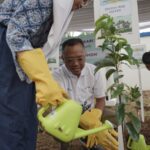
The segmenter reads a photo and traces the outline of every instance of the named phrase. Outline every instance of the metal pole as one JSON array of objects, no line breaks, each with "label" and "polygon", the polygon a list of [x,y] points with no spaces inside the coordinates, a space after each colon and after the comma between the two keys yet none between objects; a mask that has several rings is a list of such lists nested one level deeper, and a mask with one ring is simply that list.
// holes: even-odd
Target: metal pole
[{"label": "metal pole", "polygon": [[119,126],[118,127],[118,140],[119,146],[119,150],[124,150],[124,145],[123,134],[123,130],[121,125]]},{"label": "metal pole", "polygon": [[144,121],[144,106],[143,97],[142,84],[141,77],[141,73],[140,64],[138,67],[138,72],[139,82],[140,94],[141,92],[140,100],[141,114],[141,119],[143,123]]}]

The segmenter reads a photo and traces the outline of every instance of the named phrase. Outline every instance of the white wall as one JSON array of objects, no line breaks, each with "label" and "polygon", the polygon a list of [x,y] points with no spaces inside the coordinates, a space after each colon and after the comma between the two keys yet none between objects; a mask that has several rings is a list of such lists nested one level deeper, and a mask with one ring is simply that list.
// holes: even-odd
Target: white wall
[{"label": "white wall", "polygon": [[143,37],[140,39],[141,43],[141,44],[145,44],[146,48],[146,51],[150,51],[150,36],[148,37]]},{"label": "white wall", "polygon": [[[132,86],[138,85],[139,87],[139,79],[140,81],[139,77],[139,74],[138,69],[137,69],[134,67],[131,68],[131,69],[126,66],[123,66],[123,75],[124,73],[123,81],[129,85]],[[142,86],[142,90],[150,90],[150,71],[147,70],[144,65],[141,65],[140,68],[141,78]]]},{"label": "white wall", "polygon": [[[139,85],[139,76],[138,71],[135,66],[133,66],[130,68],[126,66],[123,66],[122,71],[123,69],[124,76],[123,81],[129,85],[133,86],[135,85]],[[141,65],[140,68],[141,72],[141,76],[142,88],[144,90],[150,90],[150,71],[147,70],[144,65]],[[150,51],[150,37],[145,37],[141,38],[141,44],[145,44],[146,48],[146,51]]]}]

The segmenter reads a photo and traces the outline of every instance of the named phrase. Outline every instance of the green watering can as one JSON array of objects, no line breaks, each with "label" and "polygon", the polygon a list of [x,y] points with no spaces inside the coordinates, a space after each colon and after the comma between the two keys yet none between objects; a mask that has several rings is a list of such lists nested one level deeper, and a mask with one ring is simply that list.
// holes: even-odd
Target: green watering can
[{"label": "green watering can", "polygon": [[138,141],[133,141],[131,138],[130,136],[127,144],[127,147],[132,150],[150,150],[150,146],[148,145],[146,145],[145,139],[143,135],[140,134],[139,139]]},{"label": "green watering can", "polygon": [[102,131],[106,129],[113,128],[112,124],[108,121],[105,121],[105,122],[101,127],[88,130],[84,130],[80,128],[78,128],[79,123],[81,114],[82,112],[82,108],[79,104],[72,100],[69,100],[57,107],[55,111],[53,111],[44,117],[43,118],[43,114],[49,107],[50,106],[43,107],[39,109],[38,114],[38,118],[42,126],[45,130],[47,132],[55,137],[60,140],[64,142],[68,142],[75,139],[82,137],[84,137],[90,134],[96,133],[97,132]]}]

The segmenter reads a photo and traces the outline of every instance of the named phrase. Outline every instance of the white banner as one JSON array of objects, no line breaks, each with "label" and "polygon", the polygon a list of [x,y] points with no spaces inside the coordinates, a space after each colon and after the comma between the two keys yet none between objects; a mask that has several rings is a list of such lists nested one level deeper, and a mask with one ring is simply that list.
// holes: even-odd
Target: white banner
[{"label": "white banner", "polygon": [[44,45],[43,50],[43,51],[46,57],[47,61],[48,64],[50,69],[53,70],[59,67],[59,48],[56,49],[52,54],[48,55],[47,56],[47,52],[48,52],[50,48],[48,42]]},{"label": "white banner", "polygon": [[141,65],[142,63],[143,65],[142,58],[143,55],[146,51],[146,46],[143,44],[135,44],[137,45],[132,45],[133,53],[133,57],[137,59]]},{"label": "white banner", "polygon": [[120,32],[122,36],[128,40],[130,44],[139,44],[140,42],[139,25],[138,13],[137,4],[137,0],[94,0],[94,9],[95,21],[101,16],[105,14],[107,14],[113,17],[117,28]]}]

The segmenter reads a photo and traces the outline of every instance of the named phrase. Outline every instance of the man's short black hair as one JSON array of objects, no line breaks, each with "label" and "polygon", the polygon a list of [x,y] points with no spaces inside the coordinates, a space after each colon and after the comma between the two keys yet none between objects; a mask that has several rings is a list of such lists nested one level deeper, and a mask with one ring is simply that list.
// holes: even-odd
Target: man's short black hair
[{"label": "man's short black hair", "polygon": [[144,64],[150,64],[150,52],[145,52],[142,57],[142,60]]},{"label": "man's short black hair", "polygon": [[70,39],[69,39],[63,42],[62,47],[62,51],[64,51],[65,47],[68,46],[73,46],[77,44],[81,44],[84,48],[84,44],[83,41],[79,38],[72,38]]}]

